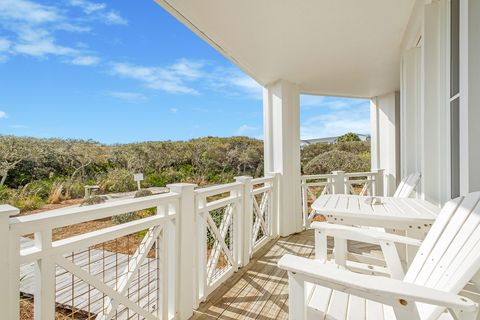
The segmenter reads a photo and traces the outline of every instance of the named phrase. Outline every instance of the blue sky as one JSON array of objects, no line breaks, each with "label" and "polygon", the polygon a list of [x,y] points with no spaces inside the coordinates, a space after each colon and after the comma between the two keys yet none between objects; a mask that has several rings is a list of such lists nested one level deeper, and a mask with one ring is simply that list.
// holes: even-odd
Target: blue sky
[{"label": "blue sky", "polygon": [[[258,138],[262,138],[262,93],[259,85],[167,13],[152,0],[140,1],[107,1],[73,0],[40,1],[26,0],[0,0],[0,134],[11,134],[23,136],[93,139],[105,143],[128,142],[150,140],[180,140],[210,135],[219,136],[245,135]],[[301,96],[301,125],[302,139],[336,135],[351,131],[362,133],[369,133],[369,101],[325,97]]]}]

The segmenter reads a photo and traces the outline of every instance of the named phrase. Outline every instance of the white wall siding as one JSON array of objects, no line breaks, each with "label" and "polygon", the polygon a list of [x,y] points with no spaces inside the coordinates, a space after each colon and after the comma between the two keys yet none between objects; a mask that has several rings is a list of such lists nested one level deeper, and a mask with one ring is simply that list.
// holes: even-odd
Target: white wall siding
[{"label": "white wall siding", "polygon": [[397,130],[399,123],[397,108],[399,108],[398,101],[398,91],[371,99],[371,125],[372,135],[371,139],[372,157],[372,169],[376,169],[380,168],[385,169],[384,190],[384,194],[388,196],[393,195],[397,186],[398,176],[398,147]]}]

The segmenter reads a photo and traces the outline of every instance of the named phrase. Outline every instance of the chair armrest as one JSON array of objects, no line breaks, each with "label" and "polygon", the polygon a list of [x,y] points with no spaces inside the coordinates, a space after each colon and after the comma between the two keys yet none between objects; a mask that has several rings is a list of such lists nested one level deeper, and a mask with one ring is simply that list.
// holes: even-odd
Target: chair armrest
[{"label": "chair armrest", "polygon": [[378,276],[360,274],[337,268],[334,264],[327,264],[304,258],[286,254],[278,261],[278,267],[290,272],[296,277],[307,282],[312,283],[382,303],[400,308],[415,302],[420,302],[470,312],[476,311],[478,307],[476,303],[471,300],[458,295],[390,278],[382,277],[380,282]]},{"label": "chair armrest", "polygon": [[324,222],[315,222],[311,224],[311,228],[325,232],[327,236],[338,237],[349,240],[353,240],[367,243],[378,244],[382,241],[399,243],[416,246],[420,246],[422,242],[421,240],[389,233],[372,229],[367,229]]}]

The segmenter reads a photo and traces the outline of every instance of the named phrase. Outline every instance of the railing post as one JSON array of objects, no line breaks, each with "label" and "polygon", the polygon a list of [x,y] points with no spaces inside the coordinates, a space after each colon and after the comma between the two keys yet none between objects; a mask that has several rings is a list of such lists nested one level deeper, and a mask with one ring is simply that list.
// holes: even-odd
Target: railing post
[{"label": "railing post", "polygon": [[374,192],[374,196],[384,196],[384,169],[374,169],[371,171],[375,173]]},{"label": "railing post", "polygon": [[180,194],[179,207],[177,215],[177,221],[178,225],[177,229],[179,233],[178,240],[179,241],[177,251],[178,256],[177,281],[177,288],[176,292],[178,313],[178,319],[181,320],[189,319],[193,314],[193,310],[195,306],[197,288],[196,281],[197,274],[195,257],[196,241],[195,237],[196,233],[195,196],[194,189],[197,185],[195,184],[180,183],[167,185],[171,192]]},{"label": "railing post", "polygon": [[[56,279],[55,274],[56,266],[52,258],[41,258],[35,262],[34,267],[35,280],[34,301],[34,319],[55,319]],[[42,251],[45,250],[49,250],[52,246],[52,230],[47,229],[36,232],[35,231],[34,238],[35,247]]]},{"label": "railing post", "polygon": [[240,177],[235,177],[235,181],[243,184],[242,189],[242,199],[243,201],[241,219],[241,225],[240,229],[242,234],[241,233],[242,242],[241,240],[242,254],[241,261],[239,262],[241,266],[245,266],[249,263],[252,251],[253,244],[252,241],[253,211],[253,198],[252,192],[253,188],[252,181],[252,177],[248,176],[238,176]]},{"label": "railing post", "polygon": [[306,186],[307,180],[307,179],[302,176],[301,177],[301,184],[302,204],[303,224],[304,229],[308,229],[310,226],[309,220],[308,218],[309,214],[308,209],[308,187]]},{"label": "railing post", "polygon": [[[0,290],[0,308],[2,315],[8,319],[19,319],[19,297],[20,293],[17,289],[19,285],[19,279],[20,270],[12,268],[11,253],[11,248],[9,226],[9,220],[10,216],[18,214],[20,211],[16,208],[9,205],[0,205],[0,253],[4,256],[0,260],[0,284],[3,286]],[[17,256],[19,256],[21,252],[16,252]],[[18,283],[12,283],[17,279]],[[16,271],[16,274],[11,273]]]},{"label": "railing post", "polygon": [[280,219],[280,210],[279,206],[280,198],[279,200],[280,188],[280,173],[276,172],[270,172],[265,175],[273,178],[273,184],[272,207],[272,213],[270,221],[271,225],[270,224],[271,236],[275,238],[275,237],[279,236],[280,232],[280,225],[279,227]]},{"label": "railing post", "polygon": [[333,192],[335,194],[345,194],[346,192],[345,172],[343,171],[333,171],[332,174],[334,175]]}]

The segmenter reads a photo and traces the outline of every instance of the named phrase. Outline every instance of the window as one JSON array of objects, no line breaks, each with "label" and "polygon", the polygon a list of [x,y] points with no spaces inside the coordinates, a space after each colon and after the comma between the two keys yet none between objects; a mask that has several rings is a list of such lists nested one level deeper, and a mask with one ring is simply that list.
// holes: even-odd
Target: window
[{"label": "window", "polygon": [[460,121],[459,117],[460,97],[459,74],[460,63],[459,52],[459,39],[460,6],[459,0],[451,0],[451,12],[450,35],[450,122],[451,166],[451,197],[454,198],[460,196],[460,140],[459,133]]}]

